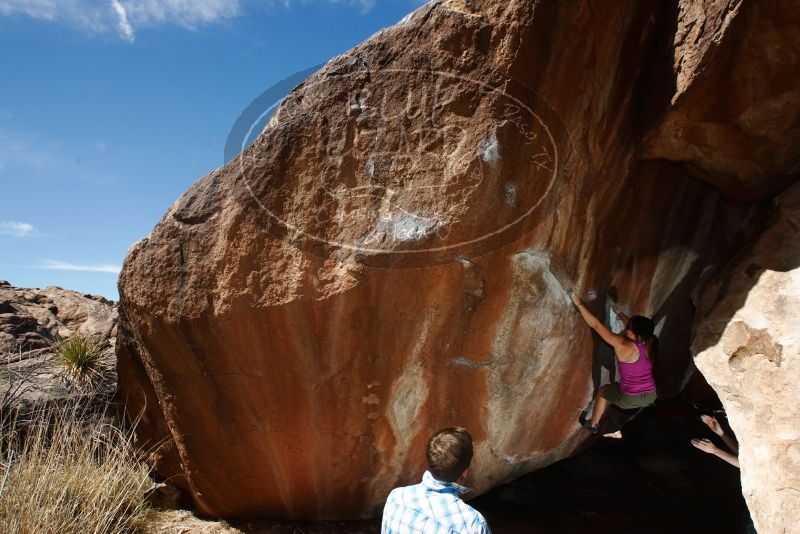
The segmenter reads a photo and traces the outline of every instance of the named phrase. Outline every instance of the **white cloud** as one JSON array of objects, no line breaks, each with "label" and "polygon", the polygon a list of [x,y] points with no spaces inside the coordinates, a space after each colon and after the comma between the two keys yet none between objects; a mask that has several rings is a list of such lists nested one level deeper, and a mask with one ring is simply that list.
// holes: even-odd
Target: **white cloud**
[{"label": "white cloud", "polygon": [[129,42],[134,42],[136,29],[170,24],[193,30],[204,24],[208,24],[224,21],[240,14],[239,0],[0,0],[0,16],[23,15],[37,19],[60,23],[92,33],[104,33],[115,30],[121,38]]},{"label": "white cloud", "polygon": [[366,13],[372,10],[376,4],[376,0],[283,0],[282,3],[284,7],[289,8],[293,5],[299,4],[307,4],[325,2],[333,4],[339,4],[348,5],[352,7],[358,7],[362,12]]},{"label": "white cloud", "polygon": [[44,269],[70,271],[93,272],[111,273],[118,274],[121,270],[120,266],[111,264],[90,265],[76,264],[55,260],[41,260],[39,267]]},{"label": "white cloud", "polygon": [[358,2],[357,2],[361,7],[362,11],[366,12],[370,11],[374,8],[375,4],[375,0],[358,0]]},{"label": "white cloud", "polygon": [[106,20],[111,13],[108,2],[99,0],[0,0],[0,15],[6,16],[20,14],[34,18],[54,22],[59,22],[91,32],[101,32],[106,31]]},{"label": "white cloud", "polygon": [[128,18],[134,26],[154,26],[164,24],[174,24],[189,29],[195,29],[201,25],[219,22],[238,16],[241,12],[239,0],[119,0],[127,13]]},{"label": "white cloud", "polygon": [[8,235],[16,237],[27,237],[36,234],[36,229],[32,224],[13,221],[4,221],[0,223],[0,235]]},{"label": "white cloud", "polygon": [[[253,0],[0,0],[0,16],[23,15],[36,19],[59,23],[87,32],[100,34],[116,31],[122,39],[128,42],[134,42],[137,30],[165,25],[174,25],[195,31],[199,26],[227,21],[242,14],[242,3],[259,4]],[[282,4],[286,9],[297,4],[331,3],[358,8],[365,13],[371,11],[376,4],[376,0],[269,0],[268,5]],[[420,4],[423,0],[410,0],[412,4]]]},{"label": "white cloud", "polygon": [[111,0],[111,5],[118,17],[117,27],[122,38],[129,42],[133,42],[135,38],[135,34],[133,28],[128,20],[127,13],[125,9],[118,0]]}]

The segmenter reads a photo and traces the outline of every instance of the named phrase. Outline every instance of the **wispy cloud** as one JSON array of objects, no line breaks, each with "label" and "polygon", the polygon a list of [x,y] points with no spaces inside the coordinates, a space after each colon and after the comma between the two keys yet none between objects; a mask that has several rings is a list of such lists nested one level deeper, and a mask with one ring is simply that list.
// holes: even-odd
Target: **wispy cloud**
[{"label": "wispy cloud", "polygon": [[341,3],[345,1],[349,2],[351,5],[355,5],[360,7],[363,12],[369,12],[374,8],[375,4],[375,0],[331,0],[337,3]]},{"label": "wispy cloud", "polygon": [[15,237],[28,237],[36,234],[36,228],[31,224],[22,222],[10,221],[2,221],[0,224],[0,235],[7,235]]},{"label": "wispy cloud", "polygon": [[118,18],[117,26],[121,37],[129,42],[133,42],[135,38],[135,34],[133,28],[128,20],[127,13],[125,9],[118,0],[111,0],[112,7]]},{"label": "wispy cloud", "polygon": [[50,169],[53,165],[51,152],[36,135],[20,134],[9,132],[0,127],[0,175],[9,167],[18,166],[38,172]]},{"label": "wispy cloud", "polygon": [[18,179],[22,177],[27,180],[46,180],[57,181],[73,180],[103,186],[113,182],[114,178],[103,165],[107,148],[105,142],[100,141],[95,144],[85,143],[65,143],[57,139],[49,139],[39,134],[6,129],[0,120],[0,179]]},{"label": "wispy cloud", "polygon": [[174,25],[193,30],[202,25],[224,21],[237,16],[241,13],[239,0],[42,0],[0,0],[0,16],[23,15],[37,19],[60,23],[92,33],[106,33],[115,30],[123,40],[130,42],[134,42],[136,29],[166,25]]},{"label": "wispy cloud", "polygon": [[107,30],[109,17],[113,15],[108,1],[94,0],[0,0],[0,15],[6,16],[19,14],[42,20],[61,23],[84,30],[99,33]]},{"label": "wispy cloud", "polygon": [[[59,23],[84,31],[98,34],[115,32],[124,40],[131,43],[135,41],[137,29],[173,25],[194,31],[202,26],[226,21],[243,14],[243,4],[259,5],[253,0],[0,0],[0,16],[22,15],[36,19]],[[282,5],[287,8],[300,4],[308,5],[328,3],[358,8],[363,14],[371,11],[376,4],[376,0],[269,0],[268,5]],[[423,0],[409,0],[413,4],[420,4]]]},{"label": "wispy cloud", "polygon": [[194,30],[204,25],[222,22],[240,15],[242,11],[239,0],[111,0],[119,4],[126,13],[127,19],[133,27],[152,27],[171,24],[187,29]]},{"label": "wispy cloud", "polygon": [[93,272],[111,273],[118,274],[121,270],[120,266],[112,264],[89,265],[81,264],[77,264],[55,260],[40,260],[39,268],[54,270],[70,271]]},{"label": "wispy cloud", "polygon": [[366,13],[372,10],[376,4],[376,0],[281,0],[284,7],[289,8],[297,4],[302,4],[325,3],[346,5],[359,8],[362,12]]}]

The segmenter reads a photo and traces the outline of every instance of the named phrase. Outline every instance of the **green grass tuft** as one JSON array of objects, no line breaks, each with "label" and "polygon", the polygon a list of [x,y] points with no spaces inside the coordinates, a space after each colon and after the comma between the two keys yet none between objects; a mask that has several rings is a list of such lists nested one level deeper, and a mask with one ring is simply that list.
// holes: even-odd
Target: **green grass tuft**
[{"label": "green grass tuft", "polygon": [[56,361],[61,366],[68,383],[80,389],[86,389],[91,387],[102,378],[103,364],[103,354],[101,346],[89,337],[82,334],[75,334],[70,337],[53,344],[52,349],[57,357]]}]

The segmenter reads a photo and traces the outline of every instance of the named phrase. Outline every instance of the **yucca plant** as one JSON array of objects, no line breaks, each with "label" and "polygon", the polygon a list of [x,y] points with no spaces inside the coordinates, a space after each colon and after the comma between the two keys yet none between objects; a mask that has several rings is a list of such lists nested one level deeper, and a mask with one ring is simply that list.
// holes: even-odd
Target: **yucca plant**
[{"label": "yucca plant", "polygon": [[57,342],[52,345],[52,349],[57,357],[56,361],[63,371],[66,381],[71,385],[80,389],[88,389],[102,378],[103,364],[103,353],[101,345],[88,336],[78,333]]}]

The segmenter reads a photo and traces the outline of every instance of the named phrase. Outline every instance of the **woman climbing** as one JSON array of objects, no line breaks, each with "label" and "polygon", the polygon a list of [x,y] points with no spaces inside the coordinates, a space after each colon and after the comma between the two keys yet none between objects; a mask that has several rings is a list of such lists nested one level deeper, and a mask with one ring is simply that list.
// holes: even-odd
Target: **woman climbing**
[{"label": "woman climbing", "polygon": [[599,334],[602,339],[613,347],[618,362],[619,376],[619,383],[610,383],[601,388],[595,400],[591,421],[580,418],[580,423],[594,434],[598,433],[599,424],[609,403],[616,405],[623,409],[641,408],[653,404],[657,397],[656,386],[653,374],[653,364],[655,360],[657,348],[657,339],[654,333],[655,326],[652,320],[643,316],[634,316],[630,318],[618,313],[619,318],[626,323],[622,334],[614,334],[589,311],[578,296],[574,292],[569,295],[586,323]]}]

